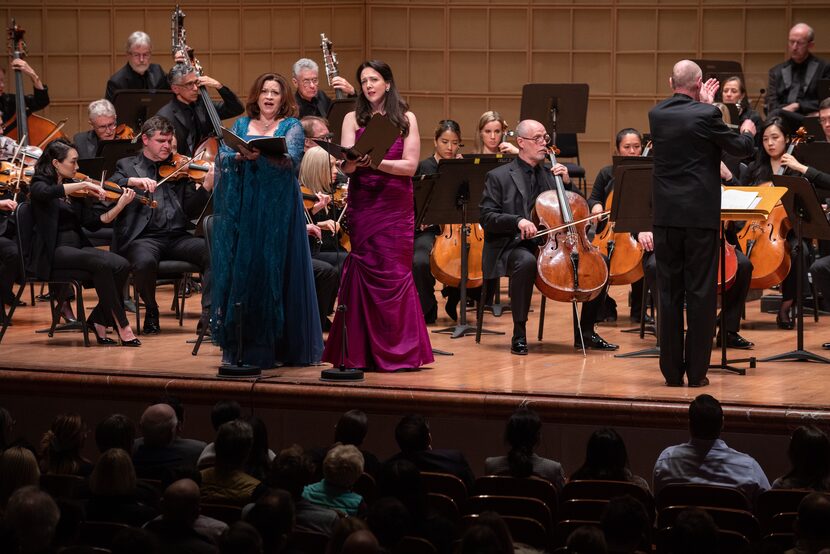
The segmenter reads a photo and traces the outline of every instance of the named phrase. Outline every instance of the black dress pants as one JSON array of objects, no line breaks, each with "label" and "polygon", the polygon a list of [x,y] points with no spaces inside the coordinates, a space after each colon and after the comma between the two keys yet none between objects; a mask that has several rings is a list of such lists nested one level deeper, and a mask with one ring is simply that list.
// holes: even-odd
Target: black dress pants
[{"label": "black dress pants", "polygon": [[0,301],[6,305],[11,305],[14,300],[13,285],[19,274],[20,263],[17,244],[14,239],[4,236],[0,236]]},{"label": "black dress pants", "polygon": [[817,289],[822,295],[825,307],[830,306],[830,256],[826,255],[818,259],[811,265],[810,272]]},{"label": "black dress pants", "polygon": [[202,281],[203,285],[201,302],[203,311],[210,307],[210,260],[204,238],[194,236],[184,232],[170,236],[146,236],[135,239],[120,253],[130,262],[136,287],[147,308],[148,315],[152,313],[157,313],[158,309],[155,294],[158,265],[161,260],[180,260],[189,262],[200,267],[202,271]]},{"label": "black dress pants", "polygon": [[740,250],[736,250],[737,262],[737,270],[735,280],[730,288],[724,293],[723,306],[725,321],[725,329],[729,332],[738,332],[740,329],[740,320],[744,304],[750,288],[753,266],[750,260]]},{"label": "black dress pants", "polygon": [[437,317],[437,302],[435,296],[435,279],[431,272],[430,263],[430,255],[437,234],[437,230],[430,228],[424,231],[417,233],[414,239],[413,264],[412,269],[413,278],[418,294],[423,314],[427,323],[434,323]]},{"label": "black dress pants", "polygon": [[[715,229],[668,227],[654,225],[653,229],[659,309],[660,369],[668,384],[679,384],[686,374],[689,383],[696,384],[706,376],[711,357],[713,332],[716,318],[717,302],[717,258],[719,246],[719,232]],[[684,342],[684,298],[686,303],[688,324]]]},{"label": "black dress pants", "polygon": [[328,315],[332,312],[334,303],[337,293],[339,282],[339,275],[337,267],[320,259],[312,257],[312,264],[321,325],[325,327],[324,323]]}]

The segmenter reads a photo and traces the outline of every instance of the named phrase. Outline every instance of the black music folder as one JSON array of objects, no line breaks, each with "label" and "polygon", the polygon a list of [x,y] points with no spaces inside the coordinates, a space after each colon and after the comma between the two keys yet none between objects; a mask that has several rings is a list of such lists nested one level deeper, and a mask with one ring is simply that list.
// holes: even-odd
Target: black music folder
[{"label": "black music folder", "polygon": [[231,131],[223,127],[222,130],[222,137],[225,145],[238,153],[240,145],[248,150],[258,149],[261,154],[269,157],[278,158],[288,154],[287,145],[284,137],[257,137],[246,141]]},{"label": "black music folder", "polygon": [[400,134],[400,129],[391,122],[387,117],[380,114],[374,114],[366,126],[365,130],[353,147],[349,148],[330,142],[317,139],[313,139],[315,143],[338,159],[356,160],[364,155],[369,155],[371,159],[371,165],[376,168],[383,160],[386,154]]}]

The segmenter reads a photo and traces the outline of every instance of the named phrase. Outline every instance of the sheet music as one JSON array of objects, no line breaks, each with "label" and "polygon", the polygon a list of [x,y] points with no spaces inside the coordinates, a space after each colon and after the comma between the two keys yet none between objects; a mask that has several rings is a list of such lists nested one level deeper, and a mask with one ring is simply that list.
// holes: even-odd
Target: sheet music
[{"label": "sheet music", "polygon": [[721,201],[721,210],[748,210],[756,208],[762,199],[757,193],[731,189],[727,190],[722,188]]}]

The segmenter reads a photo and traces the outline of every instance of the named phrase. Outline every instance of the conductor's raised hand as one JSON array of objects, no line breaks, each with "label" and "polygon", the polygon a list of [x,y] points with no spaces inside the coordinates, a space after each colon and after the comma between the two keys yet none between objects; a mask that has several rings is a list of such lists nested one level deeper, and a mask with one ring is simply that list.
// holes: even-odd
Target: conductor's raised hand
[{"label": "conductor's raised hand", "polygon": [[531,238],[536,235],[537,231],[536,226],[532,222],[528,220],[523,218],[518,223],[518,228],[522,239],[527,239]]},{"label": "conductor's raised hand", "polygon": [[752,134],[754,137],[757,132],[756,124],[750,119],[746,119],[740,126],[740,133],[748,132]]},{"label": "conductor's raised hand", "polygon": [[714,102],[715,96],[720,86],[719,80],[715,78],[711,78],[702,84],[701,89],[699,94],[699,98],[700,102],[706,103],[710,104]]}]

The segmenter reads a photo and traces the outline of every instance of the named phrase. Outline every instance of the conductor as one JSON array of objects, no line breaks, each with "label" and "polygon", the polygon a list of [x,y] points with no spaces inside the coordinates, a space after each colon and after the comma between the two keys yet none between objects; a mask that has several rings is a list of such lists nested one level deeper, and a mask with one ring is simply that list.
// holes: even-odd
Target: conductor
[{"label": "conductor", "polygon": [[[717,79],[710,79],[703,83],[701,67],[689,60],[681,60],[674,66],[670,80],[673,96],[657,104],[648,114],[654,149],[653,198],[653,233],[659,307],[659,333],[661,340],[660,368],[668,386],[682,386],[685,373],[689,387],[706,386],[716,320],[718,255],[720,218],[720,159],[723,151],[742,158],[753,153],[755,126],[750,119],[744,121],[737,135],[722,121],[720,111],[711,104],[719,86]],[[688,327],[684,341],[683,299],[686,303]]]}]

